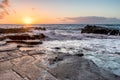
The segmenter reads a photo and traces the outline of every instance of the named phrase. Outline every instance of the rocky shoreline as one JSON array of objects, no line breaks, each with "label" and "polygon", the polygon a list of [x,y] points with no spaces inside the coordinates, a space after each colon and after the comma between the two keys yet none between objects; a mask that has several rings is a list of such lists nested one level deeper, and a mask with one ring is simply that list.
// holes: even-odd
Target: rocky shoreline
[{"label": "rocky shoreline", "polygon": [[46,36],[42,33],[38,34],[30,34],[26,32],[31,32],[32,33],[33,30],[37,29],[43,31],[47,29],[43,28],[39,27],[39,28],[34,27],[30,27],[28,28],[10,28],[8,29],[0,28],[0,41],[5,41],[6,45],[8,43],[15,43],[19,44],[34,45],[40,44],[43,42],[39,40],[41,40],[46,38]]},{"label": "rocky shoreline", "polygon": [[1,52],[0,55],[0,80],[119,80],[120,78],[120,77],[98,67],[90,60],[88,60],[81,56],[77,55],[73,55],[61,53],[52,53],[54,54],[45,53],[45,51],[46,50],[42,49],[36,52],[31,50],[25,51],[15,50],[7,52]]},{"label": "rocky shoreline", "polygon": [[[77,47],[76,43],[71,43],[64,42],[66,43],[71,45],[68,49],[65,46],[61,48],[62,47],[59,47],[57,43],[58,43],[63,46],[62,42],[55,42],[56,47],[50,48],[49,50],[49,46],[45,47],[45,45],[42,46],[43,43],[44,45],[44,41],[43,40],[47,37],[44,33],[36,34],[32,34],[32,35],[26,32],[32,32],[32,30],[39,30],[44,31],[47,29],[43,28],[34,28],[32,27],[27,29],[19,28],[12,30],[14,29],[4,29],[4,30],[0,28],[0,72],[0,80],[120,80],[120,76],[112,73],[112,72],[109,71],[99,67],[99,66],[95,64],[95,62],[89,59],[85,58],[86,54],[80,50],[74,49],[75,47],[72,45],[75,44]],[[84,50],[89,51],[95,51],[95,49],[83,48]],[[80,44],[80,42],[77,42],[77,44]],[[49,45],[47,42],[46,45]],[[51,45],[54,46],[54,44]]]}]

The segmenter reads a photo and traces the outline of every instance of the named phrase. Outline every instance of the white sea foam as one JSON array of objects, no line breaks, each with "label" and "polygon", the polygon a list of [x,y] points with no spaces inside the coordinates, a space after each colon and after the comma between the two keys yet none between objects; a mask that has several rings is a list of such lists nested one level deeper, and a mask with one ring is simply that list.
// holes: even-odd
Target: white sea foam
[{"label": "white sea foam", "polygon": [[[75,54],[80,52],[78,51],[82,51],[85,55],[84,57],[91,60],[98,66],[115,74],[120,76],[120,40],[118,39],[86,39],[84,40],[72,40],[56,41],[58,40],[54,41],[45,41],[43,45],[40,46],[47,48],[46,49],[49,51],[61,52],[66,53]],[[59,47],[62,49],[58,50],[55,50],[55,47]]]}]

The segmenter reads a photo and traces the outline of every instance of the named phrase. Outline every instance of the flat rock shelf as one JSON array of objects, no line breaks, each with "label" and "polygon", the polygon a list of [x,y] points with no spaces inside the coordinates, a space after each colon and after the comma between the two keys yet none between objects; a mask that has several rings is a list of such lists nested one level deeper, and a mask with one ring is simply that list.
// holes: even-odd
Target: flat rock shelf
[{"label": "flat rock shelf", "polygon": [[23,51],[15,50],[11,52],[1,52],[0,55],[0,80],[119,80],[120,78],[120,77],[117,76],[105,70],[101,69],[94,64],[91,60],[86,59],[81,56],[68,54],[60,53],[48,54],[50,53],[45,53],[44,49],[40,49],[42,50],[37,51],[37,54],[34,50],[28,51]]}]

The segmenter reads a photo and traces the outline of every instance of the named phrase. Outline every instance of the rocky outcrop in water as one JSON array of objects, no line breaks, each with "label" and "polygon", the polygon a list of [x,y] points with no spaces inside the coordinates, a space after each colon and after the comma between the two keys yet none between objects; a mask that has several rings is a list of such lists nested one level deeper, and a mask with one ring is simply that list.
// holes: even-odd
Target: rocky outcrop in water
[{"label": "rocky outcrop in water", "polygon": [[96,26],[89,25],[85,26],[82,30],[81,33],[90,33],[99,34],[112,35],[119,35],[120,33],[120,31],[116,29],[114,29],[102,27]]},{"label": "rocky outcrop in water", "polygon": [[34,45],[41,44],[43,43],[39,40],[45,39],[47,37],[42,33],[38,33],[36,34],[32,31],[36,30],[40,31],[43,30],[47,30],[45,28],[39,27],[30,27],[22,28],[24,27],[20,28],[0,28],[0,35],[1,33],[0,38],[1,41],[6,41],[6,43],[16,43],[21,44]]},{"label": "rocky outcrop in water", "polygon": [[46,28],[42,27],[36,27],[33,29],[38,30],[46,30]]},{"label": "rocky outcrop in water", "polygon": [[38,40],[26,40],[28,41],[22,40],[12,40],[10,41],[6,41],[6,43],[17,43],[22,44],[33,45],[42,44],[42,41]]},{"label": "rocky outcrop in water", "polygon": [[42,34],[34,35],[25,34],[17,35],[8,35],[4,37],[12,40],[30,40],[41,39],[45,38],[45,35],[41,33]]},{"label": "rocky outcrop in water", "polygon": [[23,27],[21,28],[0,28],[0,34],[4,34],[13,33],[23,33],[28,32],[32,30],[46,30],[46,28],[42,27],[24,27],[26,28]]},{"label": "rocky outcrop in water", "polygon": [[0,33],[3,34],[8,33],[6,34],[11,33],[22,33],[26,32],[30,30],[30,28],[10,28],[6,29],[4,28],[0,28]]}]

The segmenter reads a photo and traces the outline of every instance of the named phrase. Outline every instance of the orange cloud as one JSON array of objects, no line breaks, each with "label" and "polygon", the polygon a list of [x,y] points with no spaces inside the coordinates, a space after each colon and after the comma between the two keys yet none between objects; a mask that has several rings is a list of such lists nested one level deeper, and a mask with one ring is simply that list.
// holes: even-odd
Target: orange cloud
[{"label": "orange cloud", "polygon": [[3,0],[0,4],[0,19],[2,19],[5,15],[9,15],[9,13],[7,9],[9,6],[9,0]]}]

